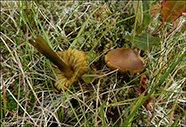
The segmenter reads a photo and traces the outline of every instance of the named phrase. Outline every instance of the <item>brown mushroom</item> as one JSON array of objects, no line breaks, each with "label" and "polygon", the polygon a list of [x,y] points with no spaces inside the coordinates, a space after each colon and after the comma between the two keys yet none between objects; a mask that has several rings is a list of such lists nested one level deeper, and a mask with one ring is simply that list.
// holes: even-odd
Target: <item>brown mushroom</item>
[{"label": "brown mushroom", "polygon": [[[54,83],[54,85],[58,90],[62,90],[62,86],[65,90],[69,86],[72,80],[74,82],[78,80],[78,78],[86,72],[88,71],[88,68],[86,66],[87,60],[83,51],[81,51],[74,49],[69,48],[68,50],[60,52],[55,53],[45,40],[39,35],[36,38],[29,40],[29,44],[30,42],[38,51],[44,55],[50,60],[54,63],[52,66],[56,74],[58,81]],[[56,78],[54,73],[52,73],[52,77],[55,78]],[[76,76],[73,80],[73,77],[75,76],[76,75]],[[76,73],[78,71],[77,75]],[[79,68],[79,71],[78,70]]]},{"label": "brown mushroom", "polygon": [[105,61],[110,68],[115,69],[119,69],[120,72],[128,72],[126,71],[134,73],[140,72],[144,70],[144,62],[143,58],[139,55],[138,54],[137,52],[130,48],[118,48],[116,49],[111,51],[107,53],[105,57]]}]

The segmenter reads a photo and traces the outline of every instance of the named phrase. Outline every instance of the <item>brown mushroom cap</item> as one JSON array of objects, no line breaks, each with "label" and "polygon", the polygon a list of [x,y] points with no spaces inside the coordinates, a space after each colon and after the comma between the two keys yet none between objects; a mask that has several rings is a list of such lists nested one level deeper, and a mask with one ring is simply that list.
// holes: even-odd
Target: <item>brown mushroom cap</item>
[{"label": "brown mushroom cap", "polygon": [[124,72],[128,71],[134,73],[140,72],[144,70],[144,61],[142,57],[136,52],[132,49],[128,48],[118,48],[116,49],[111,51],[107,53],[105,57],[105,61],[110,68],[115,69],[119,69],[119,71]]}]

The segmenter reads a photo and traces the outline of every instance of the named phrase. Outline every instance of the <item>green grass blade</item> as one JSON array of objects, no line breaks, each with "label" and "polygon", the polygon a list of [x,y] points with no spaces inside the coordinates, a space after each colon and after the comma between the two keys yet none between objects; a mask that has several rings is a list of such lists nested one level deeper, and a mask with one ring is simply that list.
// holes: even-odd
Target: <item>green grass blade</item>
[{"label": "green grass blade", "polygon": [[[145,97],[147,98],[143,98],[145,99],[141,102],[142,103],[138,105],[138,108],[137,106],[125,121],[123,124],[126,125],[128,122],[137,111],[148,98],[148,97],[152,96],[151,95],[156,89],[160,84],[162,84],[172,70],[178,65],[179,65],[183,58],[184,57],[186,56],[186,52],[184,52],[178,59],[177,61],[172,64],[171,68],[160,77],[160,80],[158,84],[156,85],[154,84],[158,82],[158,79],[156,80],[152,86],[154,86],[147,96]],[[176,57],[173,59],[175,60],[178,58]],[[142,96],[141,94],[140,96]]]}]

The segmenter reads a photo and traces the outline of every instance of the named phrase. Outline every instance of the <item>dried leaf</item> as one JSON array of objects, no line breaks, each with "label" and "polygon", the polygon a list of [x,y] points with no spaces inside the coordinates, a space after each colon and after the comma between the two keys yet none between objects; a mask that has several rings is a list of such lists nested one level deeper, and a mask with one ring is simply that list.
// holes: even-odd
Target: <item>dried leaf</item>
[{"label": "dried leaf", "polygon": [[148,110],[151,111],[150,102],[152,99],[152,97],[150,97],[144,102],[143,106]]},{"label": "dried leaf", "polygon": [[[140,82],[139,87],[139,93],[141,94],[147,89],[145,87],[140,84],[146,85],[145,84],[145,82],[147,78],[145,74],[144,74],[140,77],[140,80],[139,84]],[[146,109],[150,111],[151,110],[150,106],[150,102],[152,99],[152,97],[149,97],[144,103],[143,105]],[[147,96],[148,94],[148,92],[146,91],[144,96]]]},{"label": "dried leaf", "polygon": [[173,1],[167,0],[163,0],[162,4],[161,13],[161,21],[164,22],[173,22],[182,15],[183,12],[186,12],[186,1],[182,0],[184,1],[174,0]]},{"label": "dried leaf", "polygon": [[[162,26],[164,26],[165,22],[173,22],[182,15],[183,12],[186,12],[186,1],[182,0],[184,1],[174,0],[173,1],[167,0],[163,0],[163,2],[161,4],[161,19],[160,19],[162,22],[160,26],[151,34],[154,35],[159,31]],[[172,31],[168,32],[169,33]]]},{"label": "dried leaf", "polygon": [[145,74],[143,74],[140,78],[140,82],[138,83],[145,85],[145,82],[147,78]]}]

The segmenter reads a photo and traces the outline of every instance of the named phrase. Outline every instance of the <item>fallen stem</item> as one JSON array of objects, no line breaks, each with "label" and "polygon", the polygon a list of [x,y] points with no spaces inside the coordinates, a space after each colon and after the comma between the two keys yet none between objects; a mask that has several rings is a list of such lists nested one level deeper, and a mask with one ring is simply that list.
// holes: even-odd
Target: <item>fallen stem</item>
[{"label": "fallen stem", "polygon": [[39,35],[37,35],[37,37],[31,40],[29,40],[29,43],[33,45],[38,51],[44,55],[51,61],[64,73],[67,78],[70,78],[72,75],[72,71],[66,64],[52,49],[44,39]]}]

